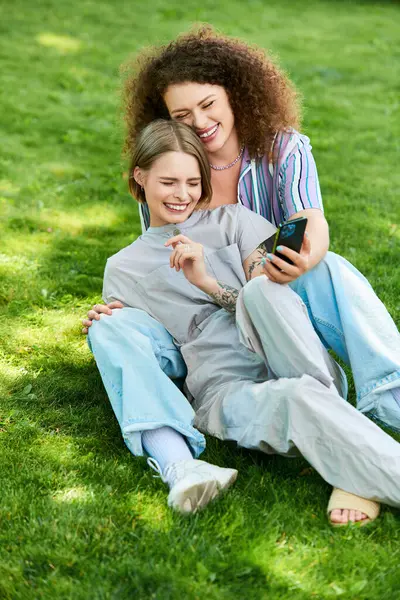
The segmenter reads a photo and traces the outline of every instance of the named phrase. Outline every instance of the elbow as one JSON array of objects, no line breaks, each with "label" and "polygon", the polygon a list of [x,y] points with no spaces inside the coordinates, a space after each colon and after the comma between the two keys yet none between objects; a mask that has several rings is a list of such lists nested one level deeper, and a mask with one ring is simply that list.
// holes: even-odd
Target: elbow
[{"label": "elbow", "polygon": [[324,217],[313,222],[311,227],[307,228],[308,235],[311,242],[311,268],[320,262],[326,255],[329,249],[330,242],[329,227],[327,222]]},{"label": "elbow", "polygon": [[324,217],[324,230],[325,228],[324,235],[324,240],[323,238],[324,244],[324,255],[328,252],[330,244],[330,236],[329,227],[328,223]]}]

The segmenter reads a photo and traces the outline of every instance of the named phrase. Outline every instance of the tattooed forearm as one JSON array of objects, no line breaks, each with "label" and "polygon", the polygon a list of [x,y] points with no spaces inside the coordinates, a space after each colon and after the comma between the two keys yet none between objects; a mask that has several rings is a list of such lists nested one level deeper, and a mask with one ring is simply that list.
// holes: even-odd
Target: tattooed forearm
[{"label": "tattooed forearm", "polygon": [[250,263],[248,271],[249,275],[249,279],[251,279],[255,268],[261,265],[261,260],[267,256],[267,250],[264,244],[265,243],[261,243],[258,247],[255,252],[257,253],[253,261]]},{"label": "tattooed forearm", "polygon": [[239,293],[239,290],[228,285],[218,281],[218,291],[209,294],[210,296],[216,303],[229,312],[235,313],[236,309],[236,304]]}]

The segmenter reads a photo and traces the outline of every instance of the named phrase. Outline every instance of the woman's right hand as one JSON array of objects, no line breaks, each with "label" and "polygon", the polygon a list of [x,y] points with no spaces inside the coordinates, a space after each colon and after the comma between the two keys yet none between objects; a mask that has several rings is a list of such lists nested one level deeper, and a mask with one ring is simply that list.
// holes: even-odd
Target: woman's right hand
[{"label": "woman's right hand", "polygon": [[92,324],[93,320],[100,320],[100,314],[112,315],[112,309],[121,308],[125,306],[119,301],[115,301],[105,305],[99,304],[94,305],[92,309],[88,311],[87,318],[82,320],[83,327],[82,330],[83,335],[88,333],[88,329]]},{"label": "woman's right hand", "polygon": [[180,234],[167,240],[164,245],[167,247],[172,246],[173,250],[170,256],[170,267],[175,269],[178,273],[182,269],[187,280],[194,285],[202,290],[202,284],[210,279],[206,269],[204,257],[204,249],[202,244],[193,242],[186,236]]}]

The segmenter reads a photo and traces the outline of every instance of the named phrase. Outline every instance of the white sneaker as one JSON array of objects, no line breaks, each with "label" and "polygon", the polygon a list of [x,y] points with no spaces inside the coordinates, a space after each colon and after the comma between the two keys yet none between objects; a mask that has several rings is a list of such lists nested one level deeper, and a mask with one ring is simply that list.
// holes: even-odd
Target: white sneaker
[{"label": "white sneaker", "polygon": [[227,489],[233,484],[237,477],[238,471],[234,469],[222,468],[200,460],[187,460],[169,464],[166,468],[163,474],[156,460],[149,458],[147,463],[160,474],[162,480],[170,485],[170,492],[168,498],[168,505],[182,513],[193,513],[204,507],[212,500],[217,497],[220,492]]}]

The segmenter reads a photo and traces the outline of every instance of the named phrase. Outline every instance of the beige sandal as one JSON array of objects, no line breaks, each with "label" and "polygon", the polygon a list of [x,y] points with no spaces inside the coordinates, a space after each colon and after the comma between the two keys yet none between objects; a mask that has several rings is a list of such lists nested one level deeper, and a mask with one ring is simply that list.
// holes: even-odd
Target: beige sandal
[{"label": "beige sandal", "polygon": [[[380,510],[380,503],[370,500],[364,498],[334,487],[328,504],[327,512],[329,517],[332,511],[336,509],[344,510],[346,509],[359,511],[367,515],[367,518],[353,523],[359,526],[363,526],[373,521],[378,517]],[[330,522],[331,525],[335,527],[346,526],[350,523],[336,523]]]}]

